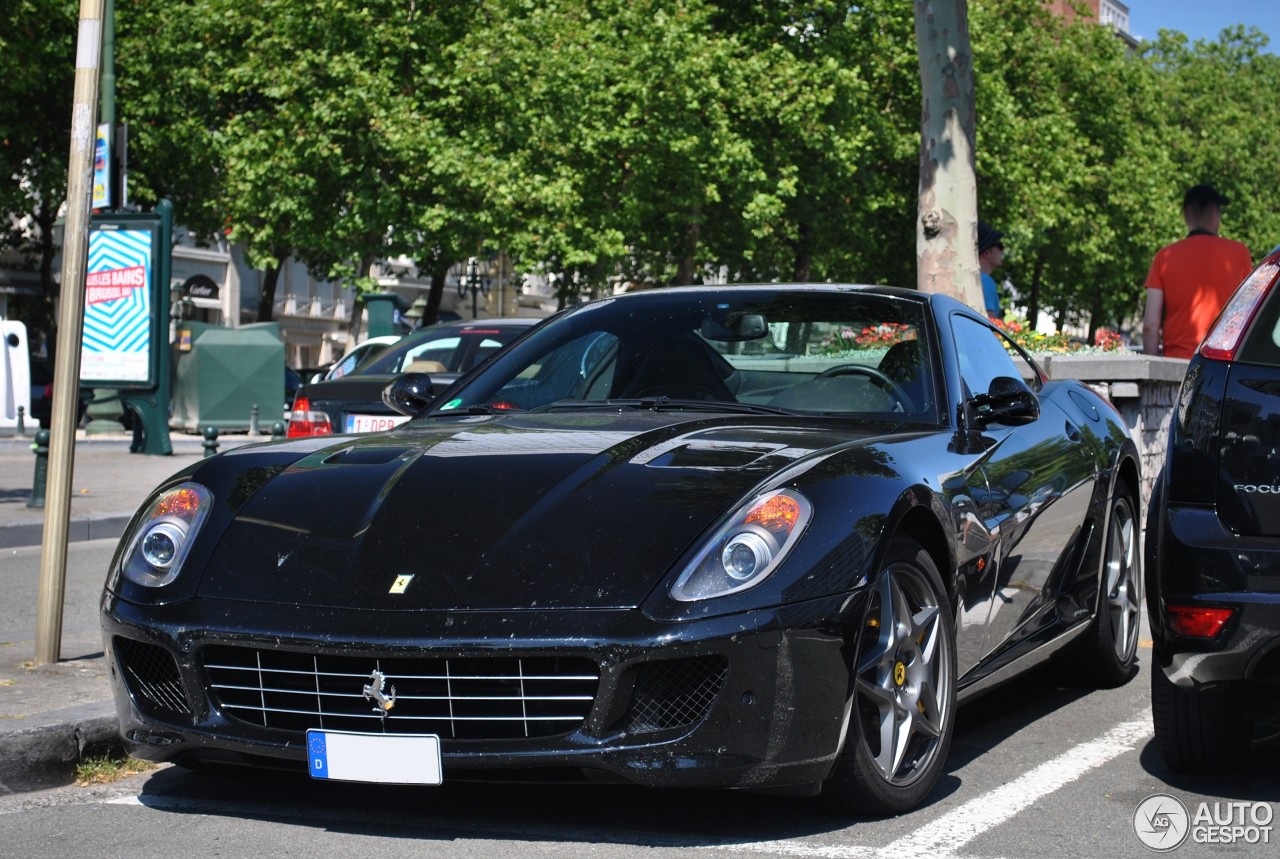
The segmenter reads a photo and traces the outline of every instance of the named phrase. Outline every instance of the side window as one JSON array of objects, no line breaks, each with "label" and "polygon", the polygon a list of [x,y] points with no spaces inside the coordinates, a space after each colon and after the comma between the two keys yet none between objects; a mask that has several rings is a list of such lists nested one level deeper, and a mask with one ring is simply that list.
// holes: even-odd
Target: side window
[{"label": "side window", "polygon": [[502,341],[489,337],[485,337],[475,348],[474,352],[468,360],[466,369],[480,363],[504,345]]},{"label": "side window", "polygon": [[447,370],[457,371],[457,368],[451,365],[455,353],[461,342],[461,338],[457,336],[430,340],[405,353],[401,358],[400,365],[395,368],[394,372],[401,372],[413,362],[435,361],[445,366]]},{"label": "side window", "polygon": [[952,317],[952,328],[957,343],[961,377],[968,387],[971,395],[989,392],[992,379],[1002,376],[1020,379],[1024,376],[1014,361],[1002,335],[976,320],[957,314]]}]

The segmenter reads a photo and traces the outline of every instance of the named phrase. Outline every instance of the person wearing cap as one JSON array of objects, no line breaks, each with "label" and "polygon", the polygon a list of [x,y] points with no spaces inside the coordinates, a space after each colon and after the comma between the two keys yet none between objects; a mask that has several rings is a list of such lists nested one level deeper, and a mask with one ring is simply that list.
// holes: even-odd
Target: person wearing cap
[{"label": "person wearing cap", "polygon": [[1184,358],[1191,358],[1220,311],[1237,287],[1253,269],[1252,257],[1246,245],[1219,236],[1221,210],[1228,200],[1211,185],[1201,184],[1189,188],[1184,196],[1183,215],[1189,232],[1186,238],[1158,250],[1145,281],[1146,299],[1143,321],[1143,350],[1145,354]]},{"label": "person wearing cap", "polygon": [[1003,319],[996,282],[991,274],[1003,264],[1004,252],[1002,241],[1004,234],[979,220],[978,225],[978,257],[985,308],[988,317],[993,320]]}]

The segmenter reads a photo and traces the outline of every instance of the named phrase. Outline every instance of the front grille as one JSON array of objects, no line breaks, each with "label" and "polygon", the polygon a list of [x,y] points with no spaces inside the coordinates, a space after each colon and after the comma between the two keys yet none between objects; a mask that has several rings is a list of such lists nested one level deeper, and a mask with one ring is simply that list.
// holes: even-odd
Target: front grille
[{"label": "front grille", "polygon": [[[546,737],[569,732],[583,724],[593,705],[600,676],[594,661],[578,658],[536,657],[423,658],[413,657],[380,658],[322,655],[222,646],[207,648],[201,657],[213,701],[227,716],[263,727],[300,732],[311,728],[368,732],[428,733],[451,739],[482,740]],[[394,701],[385,714],[375,703],[376,671],[381,673],[383,697]]]},{"label": "front grille", "polygon": [[133,699],[141,711],[151,717],[168,721],[189,719],[193,710],[183,690],[177,665],[172,655],[162,647],[117,636],[112,644],[122,676]]},{"label": "front grille", "polygon": [[634,732],[649,732],[693,725],[703,718],[723,685],[727,672],[727,660],[722,656],[707,656],[647,663],[640,667],[627,720],[627,729]]}]

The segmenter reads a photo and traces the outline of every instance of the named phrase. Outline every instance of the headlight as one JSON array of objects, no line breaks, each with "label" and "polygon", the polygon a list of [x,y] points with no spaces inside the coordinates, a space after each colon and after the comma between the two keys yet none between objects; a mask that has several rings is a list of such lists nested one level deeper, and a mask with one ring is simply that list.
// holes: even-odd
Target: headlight
[{"label": "headlight", "polygon": [[161,587],[170,583],[176,578],[200,527],[207,516],[213,500],[210,492],[198,484],[186,483],[164,492],[155,499],[135,527],[122,563],[122,573],[130,581],[146,587]]},{"label": "headlight", "polygon": [[794,490],[777,490],[756,498],[743,507],[710,541],[672,586],[671,594],[674,599],[687,602],[722,596],[753,587],[770,575],[798,540],[811,518],[812,508],[808,500]]}]

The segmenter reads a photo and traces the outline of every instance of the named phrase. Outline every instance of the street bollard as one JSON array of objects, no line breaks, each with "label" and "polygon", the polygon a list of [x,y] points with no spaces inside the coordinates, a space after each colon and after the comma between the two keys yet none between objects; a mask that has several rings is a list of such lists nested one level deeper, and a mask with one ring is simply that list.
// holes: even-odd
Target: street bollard
[{"label": "street bollard", "polygon": [[25,425],[24,421],[25,413],[25,407],[19,404],[16,411],[16,427],[15,432],[18,437],[21,437],[25,435]]},{"label": "street bollard", "polygon": [[30,508],[44,508],[46,491],[50,434],[48,429],[39,429],[35,435],[35,442],[32,446],[36,459],[33,478],[32,495],[26,506]]},{"label": "street bollard", "polygon": [[204,456],[209,457],[218,453],[218,431],[216,427],[212,426],[208,426],[203,430],[204,443],[203,441]]},{"label": "street bollard", "polygon": [[279,440],[284,438],[286,433],[286,427],[283,421],[277,421],[272,424],[271,431],[272,440]]},{"label": "street bollard", "polygon": [[249,431],[250,435],[259,435],[259,405],[255,403],[251,408]]}]

